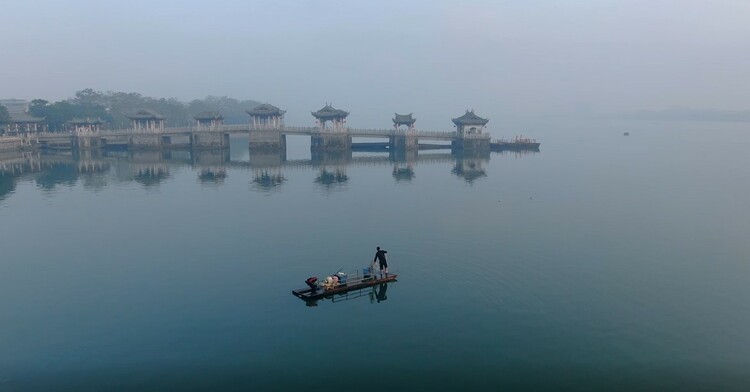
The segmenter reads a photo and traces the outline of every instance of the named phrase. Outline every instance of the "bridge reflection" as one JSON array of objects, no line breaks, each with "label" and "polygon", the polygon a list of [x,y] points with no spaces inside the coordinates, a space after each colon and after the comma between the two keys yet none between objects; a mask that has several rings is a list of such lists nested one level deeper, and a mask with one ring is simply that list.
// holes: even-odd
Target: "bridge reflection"
[{"label": "bridge reflection", "polygon": [[[490,158],[489,152],[477,154],[455,152],[419,153],[415,151],[395,151],[384,153],[341,151],[318,151],[311,153],[310,159],[288,160],[285,151],[251,152],[245,160],[232,160],[228,150],[111,151],[107,152],[82,150],[51,154],[36,152],[16,152],[0,154],[0,201],[14,193],[17,182],[25,179],[32,180],[41,190],[51,190],[58,186],[72,186],[79,183],[86,188],[102,188],[112,183],[134,182],[146,187],[153,187],[171,179],[174,172],[186,170],[196,171],[196,182],[209,186],[220,186],[237,171],[248,170],[251,174],[250,184],[254,190],[266,192],[278,189],[288,181],[286,171],[302,168],[315,168],[314,183],[326,190],[344,189],[350,179],[349,168],[361,166],[382,166],[391,172],[394,181],[407,184],[417,178],[418,166],[450,162],[452,166],[451,173],[470,184],[487,176],[487,169]],[[519,157],[538,152],[525,151],[501,154]]]}]

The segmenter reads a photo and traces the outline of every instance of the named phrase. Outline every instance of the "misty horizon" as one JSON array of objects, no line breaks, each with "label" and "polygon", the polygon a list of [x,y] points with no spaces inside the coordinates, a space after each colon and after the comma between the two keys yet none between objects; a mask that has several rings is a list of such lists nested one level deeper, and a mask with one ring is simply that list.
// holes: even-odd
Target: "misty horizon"
[{"label": "misty horizon", "polygon": [[429,2],[354,4],[343,2],[240,3],[226,2],[210,6],[197,2],[132,2],[117,4],[86,1],[59,3],[9,1],[3,2],[7,22],[0,27],[0,33],[11,38],[5,47],[17,59],[3,64],[4,84],[0,98],[63,100],[84,88],[106,91],[134,91],[149,97],[174,97],[184,102],[208,96],[224,96],[272,103],[288,110],[290,123],[301,122],[326,101],[352,113],[352,123],[374,125],[396,112],[415,113],[424,128],[444,127],[448,118],[471,108],[489,119],[528,115],[599,114],[680,107],[721,111],[750,110],[750,85],[745,71],[750,65],[750,16],[748,4],[737,1],[704,3],[666,2],[553,3]]}]

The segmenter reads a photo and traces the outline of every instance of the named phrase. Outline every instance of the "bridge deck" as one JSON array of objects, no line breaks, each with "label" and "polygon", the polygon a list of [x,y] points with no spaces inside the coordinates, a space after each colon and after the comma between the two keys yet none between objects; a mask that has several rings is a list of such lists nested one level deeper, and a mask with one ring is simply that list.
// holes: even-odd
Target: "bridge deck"
[{"label": "bridge deck", "polygon": [[[193,133],[247,133],[255,131],[276,131],[286,135],[306,135],[310,136],[319,135],[347,135],[353,137],[382,138],[410,136],[418,139],[451,141],[458,137],[457,132],[445,131],[408,131],[389,129],[367,129],[351,128],[343,132],[338,132],[323,130],[317,127],[305,127],[285,126],[278,130],[257,128],[253,127],[248,124],[224,125],[210,128],[188,127],[172,127],[155,130],[129,129],[115,130],[104,130],[84,135],[74,135],[89,137],[124,137],[142,135],[181,136],[186,136]],[[34,137],[38,139],[50,140],[74,137],[73,133],[46,133],[36,133]],[[490,138],[487,134],[478,138]]]}]

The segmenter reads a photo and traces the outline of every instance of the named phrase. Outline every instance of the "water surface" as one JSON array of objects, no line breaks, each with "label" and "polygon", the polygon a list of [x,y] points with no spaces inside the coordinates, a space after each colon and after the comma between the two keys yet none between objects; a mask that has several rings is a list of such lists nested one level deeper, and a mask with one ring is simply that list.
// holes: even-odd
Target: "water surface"
[{"label": "water surface", "polygon": [[[105,156],[27,156],[28,165],[0,176],[0,390],[286,390],[337,385],[365,390],[476,390],[492,388],[570,390],[610,389],[746,390],[750,385],[750,216],[749,135],[747,123],[543,122],[526,125],[525,133],[542,139],[541,153],[466,157],[440,151],[390,158],[386,152],[310,158],[308,139],[291,137],[287,156],[249,154],[244,139],[233,139],[231,153],[116,153]],[[383,294],[363,292],[361,297],[307,306],[289,293],[308,277],[364,267],[372,259],[377,245],[387,249],[392,270],[400,276]]]}]

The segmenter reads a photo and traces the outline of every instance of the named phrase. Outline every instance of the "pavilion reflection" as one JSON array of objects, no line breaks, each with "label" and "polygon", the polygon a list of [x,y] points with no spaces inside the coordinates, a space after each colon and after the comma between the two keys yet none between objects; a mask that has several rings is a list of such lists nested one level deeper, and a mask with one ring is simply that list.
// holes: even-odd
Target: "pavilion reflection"
[{"label": "pavilion reflection", "polygon": [[333,168],[329,168],[325,167],[320,169],[319,175],[315,178],[315,182],[322,185],[326,188],[330,188],[334,186],[341,185],[345,184],[349,179],[344,168],[339,167]]},{"label": "pavilion reflection", "polygon": [[488,153],[480,153],[472,154],[463,153],[459,154],[455,154],[455,161],[452,173],[457,176],[464,179],[467,183],[472,184],[479,179],[487,176],[485,167],[488,165],[490,157]]},{"label": "pavilion reflection", "polygon": [[229,150],[225,149],[208,150],[204,149],[200,150],[194,150],[190,152],[191,165],[196,168],[200,169],[198,176],[198,181],[204,185],[219,185],[223,184],[228,175],[226,166],[230,161],[230,157]]},{"label": "pavilion reflection", "polygon": [[286,160],[285,150],[279,151],[263,151],[259,152],[255,151],[251,152],[249,158],[249,164],[253,172],[253,177],[252,182],[255,189],[265,192],[277,189],[287,181],[281,170],[282,165]]},{"label": "pavilion reflection", "polygon": [[346,170],[347,165],[352,161],[353,157],[352,152],[350,149],[335,151],[313,151],[311,154],[311,165],[318,168],[319,174],[315,177],[314,182],[326,190],[338,189],[344,186],[349,180]]},{"label": "pavilion reflection", "polygon": [[416,162],[418,159],[418,150],[401,150],[394,150],[389,152],[389,157],[393,162],[392,177],[398,182],[409,182],[413,180],[415,176],[415,171],[414,167]]},{"label": "pavilion reflection", "polygon": [[134,171],[133,179],[137,182],[147,187],[152,187],[158,185],[170,177],[170,173],[169,168],[165,165],[152,164],[150,165],[139,164],[134,166],[133,173]]},{"label": "pavilion reflection", "polygon": [[203,168],[200,172],[198,176],[199,181],[204,184],[222,184],[227,177],[227,173],[225,168],[219,167],[210,167],[208,168]]},{"label": "pavilion reflection", "polygon": [[279,172],[271,172],[267,170],[259,169],[254,170],[253,182],[257,188],[261,190],[268,191],[276,188],[286,182],[286,178]]},{"label": "pavilion reflection", "polygon": [[[4,152],[0,154],[0,200],[6,199],[15,192],[16,184],[24,179],[34,182],[40,189],[51,190],[58,186],[72,186],[79,183],[88,189],[101,189],[112,183],[135,182],[149,188],[158,186],[186,167],[194,170],[198,183],[210,186],[223,186],[232,170],[249,170],[252,174],[250,182],[253,190],[264,192],[281,189],[288,179],[284,172],[301,168],[312,168],[317,172],[313,179],[314,183],[326,191],[344,190],[351,179],[350,166],[380,166],[390,171],[393,179],[398,183],[408,184],[416,178],[421,164],[450,164],[452,174],[471,184],[488,176],[490,154],[486,152],[478,153],[457,153],[434,151],[401,150],[372,152],[344,150],[312,152],[309,159],[287,160],[286,151],[251,151],[247,161],[232,161],[227,150],[170,150],[122,151],[90,151],[50,153],[30,152]],[[504,157],[522,158],[539,151],[507,151],[494,154]]]}]

